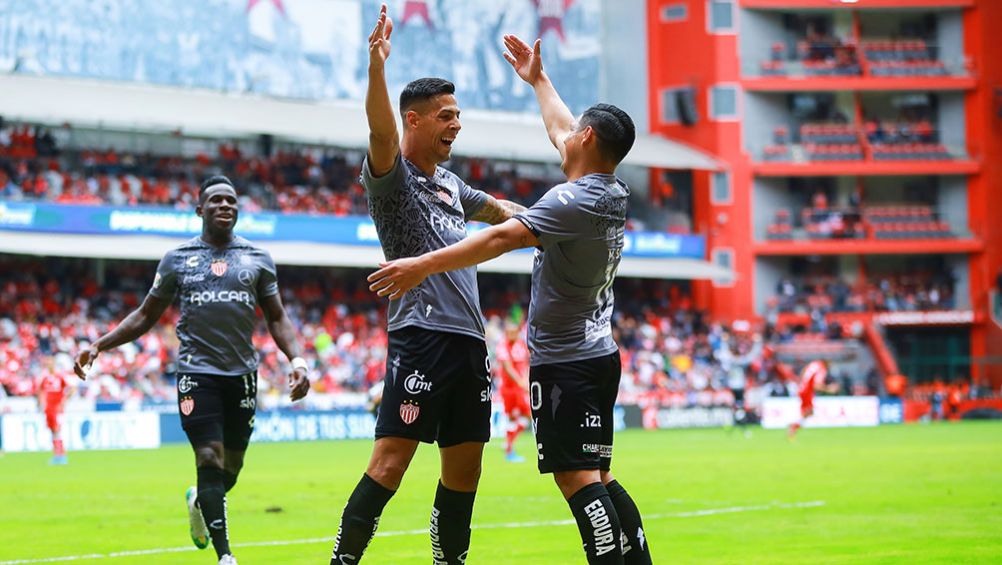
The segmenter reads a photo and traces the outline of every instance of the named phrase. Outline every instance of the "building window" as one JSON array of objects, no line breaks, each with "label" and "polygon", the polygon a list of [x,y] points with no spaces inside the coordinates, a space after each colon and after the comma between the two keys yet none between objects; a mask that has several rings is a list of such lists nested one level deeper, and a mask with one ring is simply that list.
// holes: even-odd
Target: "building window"
[{"label": "building window", "polygon": [[711,87],[709,95],[710,101],[710,117],[715,120],[722,121],[736,120],[739,118],[738,111],[738,90],[737,86],[731,85],[720,85]]},{"label": "building window", "polygon": [[666,124],[677,124],[681,122],[677,100],[678,94],[684,88],[675,87],[673,88],[666,88],[661,90],[661,98],[660,102],[661,108],[661,123]]},{"label": "building window", "polygon": [[708,28],[709,33],[732,33],[736,32],[735,17],[735,4],[734,0],[707,0],[707,6]]},{"label": "building window", "polygon": [[717,266],[726,269],[732,273],[730,277],[714,279],[712,284],[717,287],[728,286],[733,286],[734,282],[733,274],[734,270],[734,254],[733,249],[727,248],[714,248],[711,252],[711,262]]},{"label": "building window", "polygon": [[711,203],[715,205],[730,205],[732,202],[731,178],[729,172],[721,171],[719,172],[714,172],[711,177]]},{"label": "building window", "polygon": [[663,6],[660,12],[660,18],[662,23],[668,23],[681,22],[687,20],[688,14],[687,5],[683,3],[676,3]]}]

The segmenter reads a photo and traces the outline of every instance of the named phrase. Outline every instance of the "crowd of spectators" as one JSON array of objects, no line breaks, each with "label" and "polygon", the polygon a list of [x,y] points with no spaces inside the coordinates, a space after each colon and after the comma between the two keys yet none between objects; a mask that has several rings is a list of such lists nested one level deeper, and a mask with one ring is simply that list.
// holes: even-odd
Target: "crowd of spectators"
[{"label": "crowd of spectators", "polygon": [[[221,143],[214,154],[200,153],[191,157],[94,149],[58,148],[50,130],[42,127],[0,124],[0,198],[12,200],[43,200],[63,203],[170,206],[179,209],[192,209],[196,204],[198,185],[209,174],[224,173],[240,188],[241,208],[248,212],[267,210],[341,216],[368,214],[365,194],[358,180],[364,153],[359,151],[301,146],[277,149],[268,156],[246,154],[237,144]],[[530,204],[561,179],[556,167],[532,166],[469,158],[456,158],[448,166],[467,181],[499,198]]]},{"label": "crowd of spectators", "polygon": [[811,276],[796,282],[788,277],[777,283],[776,294],[769,302],[769,310],[782,313],[790,312],[826,314],[830,312],[887,312],[910,311],[949,310],[956,308],[953,293],[954,281],[945,274],[915,273],[907,275],[885,276],[851,284],[836,276]]},{"label": "crowd of spectators", "polygon": [[[137,341],[103,353],[96,360],[90,380],[81,383],[71,376],[73,359],[82,344],[94,340],[142,302],[150,280],[150,263],[115,262],[98,275],[94,261],[81,260],[24,260],[0,258],[0,395],[30,396],[36,393],[37,376],[51,363],[77,385],[76,395],[97,401],[161,403],[167,405],[175,403],[174,374],[177,339],[173,328],[178,313],[173,306],[156,327]],[[623,355],[622,401],[629,402],[656,402],[673,406],[731,405],[733,388],[772,386],[785,395],[786,389],[772,365],[768,339],[743,327],[741,331],[708,322],[679,285],[660,281],[621,280],[617,284],[617,313],[613,327]],[[362,272],[349,270],[334,271],[311,268],[283,268],[280,273],[283,301],[305,347],[312,368],[315,393],[365,393],[383,377],[387,344],[385,302],[367,290]],[[481,275],[481,291],[492,352],[506,320],[524,321],[523,307],[528,301],[527,279],[497,275]],[[286,392],[287,363],[261,323],[253,339],[262,358],[259,373],[261,395],[276,397]]]}]

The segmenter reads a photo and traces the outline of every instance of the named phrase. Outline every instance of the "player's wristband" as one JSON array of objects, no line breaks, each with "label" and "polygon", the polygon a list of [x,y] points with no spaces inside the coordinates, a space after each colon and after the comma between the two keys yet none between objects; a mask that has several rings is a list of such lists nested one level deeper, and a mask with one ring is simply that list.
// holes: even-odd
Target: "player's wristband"
[{"label": "player's wristband", "polygon": [[301,369],[308,372],[308,365],[305,359],[301,357],[296,357],[291,360],[291,364],[294,369]]}]

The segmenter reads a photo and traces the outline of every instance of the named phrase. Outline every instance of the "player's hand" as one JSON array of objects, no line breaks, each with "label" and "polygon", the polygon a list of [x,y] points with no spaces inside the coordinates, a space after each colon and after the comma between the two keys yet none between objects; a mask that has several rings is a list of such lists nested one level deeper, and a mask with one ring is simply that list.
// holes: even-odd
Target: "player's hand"
[{"label": "player's hand", "polygon": [[88,347],[81,349],[76,358],[74,366],[74,373],[82,380],[86,380],[88,371],[99,353],[97,349],[93,345],[89,345]]},{"label": "player's hand", "polygon": [[506,34],[502,37],[507,51],[503,53],[504,58],[510,63],[519,77],[526,82],[533,86],[542,74],[541,40],[537,39],[531,47],[515,35]]},{"label": "player's hand", "polygon": [[377,22],[374,29],[368,38],[370,60],[370,64],[374,64],[383,65],[390,55],[391,46],[390,37],[393,30],[393,23],[391,18],[387,14],[387,8],[386,4],[382,4]]},{"label": "player's hand", "polygon": [[311,386],[306,369],[299,368],[292,371],[289,376],[290,398],[293,402],[297,401],[305,397],[308,393]]},{"label": "player's hand", "polygon": [[381,297],[389,297],[391,301],[401,298],[403,294],[417,286],[427,277],[427,273],[422,269],[420,258],[404,258],[392,261],[380,263],[380,269],[368,276],[367,280],[371,283],[369,289]]}]

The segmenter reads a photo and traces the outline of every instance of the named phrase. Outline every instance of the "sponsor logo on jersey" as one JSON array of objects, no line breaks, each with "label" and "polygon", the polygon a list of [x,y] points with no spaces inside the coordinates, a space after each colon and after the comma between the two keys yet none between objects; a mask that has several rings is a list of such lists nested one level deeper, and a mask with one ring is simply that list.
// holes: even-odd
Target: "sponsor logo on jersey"
[{"label": "sponsor logo on jersey", "polygon": [[254,410],[256,409],[256,398],[243,398],[239,404],[240,408]]},{"label": "sponsor logo on jersey", "polygon": [[431,391],[432,387],[432,383],[425,380],[426,376],[415,371],[406,377],[405,376],[404,387],[406,392],[413,395],[419,394],[426,391]]},{"label": "sponsor logo on jersey", "polygon": [[407,400],[400,406],[399,411],[401,419],[405,424],[409,425],[416,421],[419,416],[420,412],[419,406],[416,402]]},{"label": "sponsor logo on jersey", "polygon": [[200,305],[211,303],[220,303],[239,302],[253,306],[253,299],[250,292],[246,291],[227,290],[215,291],[194,291],[189,294],[189,302],[193,304]]},{"label": "sponsor logo on jersey", "polygon": [[226,273],[228,266],[225,260],[221,259],[217,259],[212,261],[210,269],[213,274],[218,277],[222,276]]},{"label": "sponsor logo on jersey", "polygon": [[159,288],[162,283],[162,279],[161,274],[158,272],[156,272],[152,287],[155,289]]},{"label": "sponsor logo on jersey", "polygon": [[242,269],[238,274],[238,279],[240,283],[246,286],[251,286],[253,279],[253,274],[250,270]]},{"label": "sponsor logo on jersey", "polygon": [[196,274],[192,274],[184,276],[182,280],[182,284],[187,284],[192,283],[201,282],[205,280],[205,273],[198,273]]},{"label": "sponsor logo on jersey", "polygon": [[191,396],[186,396],[181,399],[180,404],[180,410],[183,415],[188,416],[193,412],[195,404],[194,400]]},{"label": "sponsor logo on jersey", "polygon": [[594,546],[597,556],[601,556],[616,549],[614,533],[612,528],[611,521],[605,508],[600,500],[595,500],[584,508],[593,529]]},{"label": "sponsor logo on jersey", "polygon": [[198,266],[199,262],[199,257],[196,255],[191,255],[186,261],[186,265],[190,268],[195,268]]},{"label": "sponsor logo on jersey", "polygon": [[187,375],[183,375],[178,381],[178,391],[182,394],[186,394],[198,386],[197,381],[194,381],[191,377]]}]

